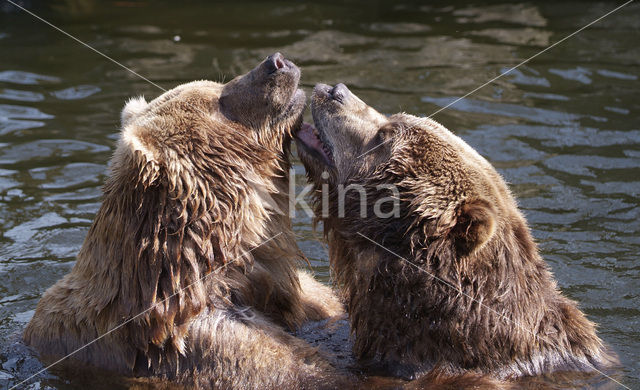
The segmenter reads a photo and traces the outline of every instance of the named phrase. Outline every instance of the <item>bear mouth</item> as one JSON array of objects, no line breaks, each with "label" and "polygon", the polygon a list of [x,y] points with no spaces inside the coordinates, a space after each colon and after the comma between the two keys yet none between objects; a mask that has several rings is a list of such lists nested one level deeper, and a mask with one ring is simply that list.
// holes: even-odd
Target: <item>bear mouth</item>
[{"label": "bear mouth", "polygon": [[322,140],[322,134],[312,125],[308,123],[303,123],[299,131],[295,135],[296,142],[300,150],[307,155],[331,167],[335,166],[332,149],[328,143]]}]

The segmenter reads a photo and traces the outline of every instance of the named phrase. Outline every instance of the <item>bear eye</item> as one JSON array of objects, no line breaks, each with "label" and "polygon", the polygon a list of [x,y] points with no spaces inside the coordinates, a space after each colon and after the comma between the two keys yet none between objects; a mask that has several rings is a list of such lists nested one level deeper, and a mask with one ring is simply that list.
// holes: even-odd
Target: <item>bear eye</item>
[{"label": "bear eye", "polygon": [[388,142],[395,136],[396,130],[396,126],[392,123],[387,123],[378,129],[378,131],[376,135],[377,141],[380,143]]}]

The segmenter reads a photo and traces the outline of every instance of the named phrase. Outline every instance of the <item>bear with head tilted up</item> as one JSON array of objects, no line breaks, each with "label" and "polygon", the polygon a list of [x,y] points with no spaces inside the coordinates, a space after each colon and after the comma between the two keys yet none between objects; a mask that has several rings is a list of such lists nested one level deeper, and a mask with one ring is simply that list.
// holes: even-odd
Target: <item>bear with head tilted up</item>
[{"label": "bear with head tilted up", "polygon": [[44,293],[24,334],[24,341],[38,352],[43,360],[50,361],[69,355],[63,363],[100,368],[128,376],[156,378],[193,388],[289,388],[334,386],[339,375],[316,349],[289,333],[305,321],[322,319],[342,313],[341,304],[331,291],[295,266],[303,256],[296,245],[288,214],[288,186],[289,148],[292,134],[299,129],[306,95],[298,87],[300,70],[277,52],[245,75],[224,84],[202,81],[184,84],[147,103],[142,98],[131,100],[122,111],[122,134],[113,157],[101,205],[71,272]]},{"label": "bear with head tilted up", "polygon": [[492,166],[466,143],[435,121],[406,114],[384,116],[363,102],[342,84],[334,86],[316,85],[312,100],[312,112],[316,128],[305,124],[296,137],[299,154],[317,191],[317,215],[323,222],[329,245],[331,267],[345,296],[355,342],[354,350],[357,357],[370,366],[404,378],[416,378],[437,369],[441,376],[475,373],[501,379],[510,379],[559,371],[598,371],[616,362],[596,333],[595,327],[573,302],[561,294],[551,273],[538,251],[526,222],[505,182]]}]

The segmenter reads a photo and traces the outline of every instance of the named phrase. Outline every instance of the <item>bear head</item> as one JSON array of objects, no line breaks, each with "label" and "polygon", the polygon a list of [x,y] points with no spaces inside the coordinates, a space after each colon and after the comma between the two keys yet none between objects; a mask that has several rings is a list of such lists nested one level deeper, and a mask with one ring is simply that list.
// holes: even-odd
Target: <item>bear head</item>
[{"label": "bear head", "polygon": [[[413,248],[422,245],[430,246],[437,241],[442,249],[451,250],[451,255],[457,258],[468,256],[480,249],[491,240],[502,220],[509,218],[511,210],[503,197],[509,190],[489,163],[457,136],[433,120],[405,114],[385,116],[363,102],[342,83],[332,87],[320,84],[315,87],[312,102],[312,113],[317,129],[304,123],[296,139],[300,156],[315,184],[327,183],[333,201],[329,205],[327,227],[331,228],[332,220],[339,220],[342,231],[353,224],[354,232],[369,233],[376,237],[406,241]],[[397,204],[374,208],[376,202],[386,196],[398,196]],[[365,192],[343,191],[344,199],[336,199],[338,187],[355,189],[358,185]],[[366,219],[362,219],[362,211],[366,211]]]}]

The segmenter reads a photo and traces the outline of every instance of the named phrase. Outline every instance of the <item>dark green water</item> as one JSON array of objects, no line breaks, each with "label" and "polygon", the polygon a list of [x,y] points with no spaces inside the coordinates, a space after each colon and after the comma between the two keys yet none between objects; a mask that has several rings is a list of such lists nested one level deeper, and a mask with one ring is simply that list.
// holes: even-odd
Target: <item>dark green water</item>
[{"label": "dark green water", "polygon": [[[251,68],[269,54],[279,50],[303,68],[303,85],[308,92],[316,82],[345,83],[366,101],[385,113],[405,111],[426,116],[617,6],[620,2],[471,3],[445,2],[428,5],[403,1],[248,3],[234,1],[214,4],[194,2],[94,1],[24,1],[32,11],[166,89],[194,79],[227,80]],[[563,292],[577,301],[592,320],[600,324],[600,335],[619,353],[625,367],[620,379],[630,388],[640,388],[640,4],[632,4],[433,117],[465,139],[493,163],[510,183]],[[141,94],[152,99],[162,91],[23,12],[0,0],[0,343],[9,346],[31,316],[41,294],[69,270],[100,202],[100,188],[118,132],[119,112],[126,98]],[[294,220],[300,243],[321,279],[328,280],[327,254],[303,212]],[[28,375],[36,366],[32,358],[1,348],[0,388]],[[77,387],[39,378],[32,387]],[[298,163],[298,184],[304,184],[303,169]]]}]

